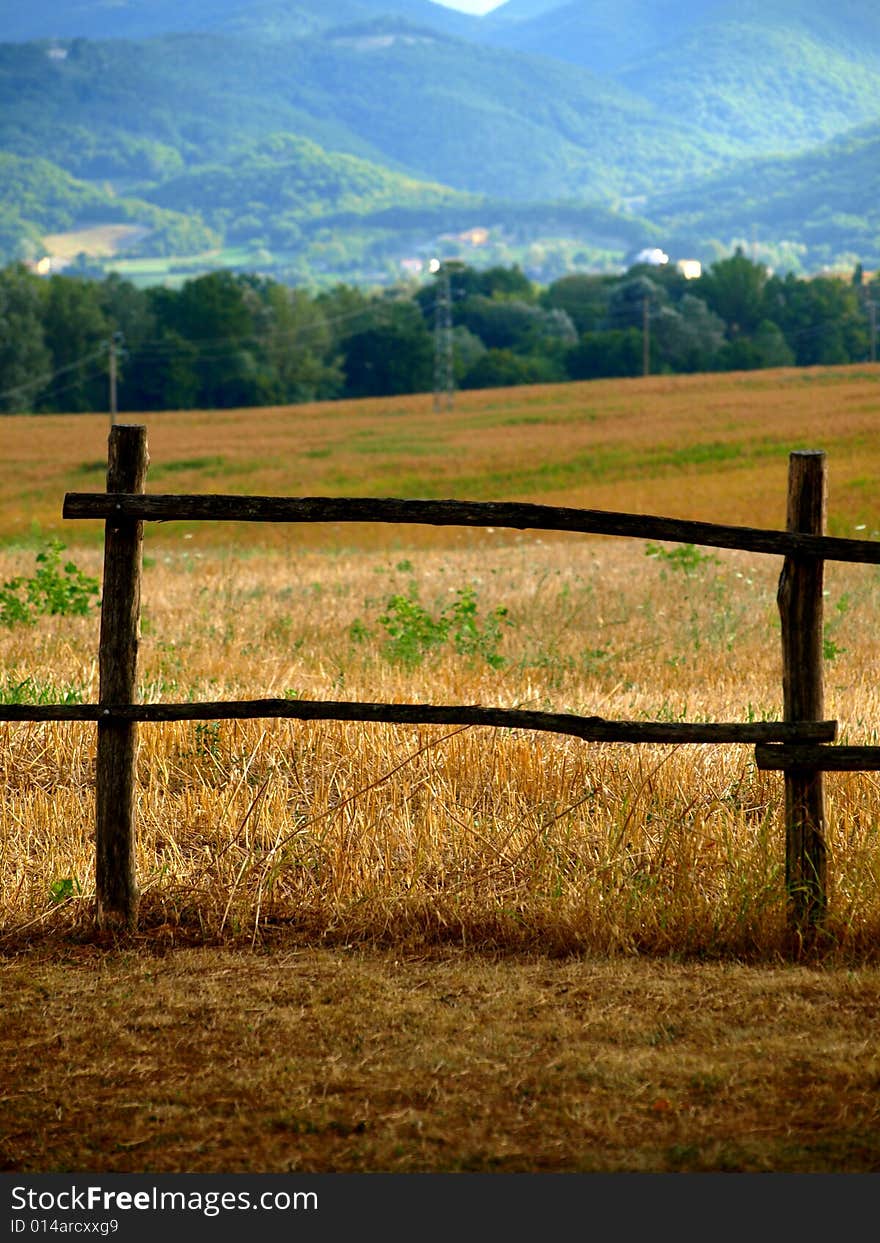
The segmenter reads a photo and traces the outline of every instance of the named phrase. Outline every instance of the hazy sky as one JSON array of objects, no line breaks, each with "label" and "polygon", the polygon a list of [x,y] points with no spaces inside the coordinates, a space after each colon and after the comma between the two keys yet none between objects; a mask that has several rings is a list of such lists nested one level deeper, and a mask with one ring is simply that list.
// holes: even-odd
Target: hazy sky
[{"label": "hazy sky", "polygon": [[436,0],[436,2],[443,4],[448,7],[472,14],[483,14],[498,6],[504,0]]}]

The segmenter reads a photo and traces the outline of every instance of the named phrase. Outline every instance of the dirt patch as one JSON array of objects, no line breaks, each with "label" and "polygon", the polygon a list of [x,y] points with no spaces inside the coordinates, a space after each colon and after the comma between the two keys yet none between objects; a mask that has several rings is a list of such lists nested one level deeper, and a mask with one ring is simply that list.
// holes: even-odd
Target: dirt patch
[{"label": "dirt patch", "polygon": [[880,998],[880,970],[660,962],[637,959],[496,958],[446,950],[418,957],[391,950],[293,948],[262,953],[208,948],[112,949],[70,944],[32,949],[2,961],[0,1045],[6,1072],[0,1104],[0,1168],[24,1172],[435,1172],[716,1171],[859,1172],[880,1170],[880,1053],[873,1035]]}]

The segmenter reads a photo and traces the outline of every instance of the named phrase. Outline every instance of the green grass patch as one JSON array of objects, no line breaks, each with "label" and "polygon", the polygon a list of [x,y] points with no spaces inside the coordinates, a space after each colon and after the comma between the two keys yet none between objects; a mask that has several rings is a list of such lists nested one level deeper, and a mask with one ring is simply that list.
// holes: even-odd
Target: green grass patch
[{"label": "green grass patch", "polygon": [[[717,442],[696,443],[679,447],[666,445],[644,448],[598,448],[574,454],[561,461],[548,461],[526,467],[490,470],[477,474],[457,475],[452,485],[447,474],[400,474],[371,480],[374,493],[434,499],[450,494],[451,485],[457,496],[487,499],[552,492],[587,482],[612,482],[639,478],[668,477],[694,466],[718,465],[727,468],[745,468],[761,458],[788,457],[788,443],[769,438],[763,441],[744,444]],[[358,483],[349,476],[344,476],[345,484]]]},{"label": "green grass patch", "polygon": [[370,455],[430,456],[448,452],[448,445],[434,438],[417,439],[412,437],[392,436],[372,436],[368,439],[356,438],[349,446],[351,450],[359,454]]},{"label": "green grass patch", "polygon": [[51,540],[36,556],[35,572],[31,576],[19,575],[0,584],[0,626],[33,625],[41,615],[87,615],[100,591],[98,580],[82,572],[71,559],[62,562],[61,554],[66,546],[59,540]]},{"label": "green grass patch", "polygon": [[81,704],[84,700],[83,693],[79,688],[57,684],[50,680],[42,682],[29,675],[22,680],[7,676],[0,681],[0,704],[9,705],[52,705],[57,704],[66,705]]},{"label": "green grass patch", "polygon": [[149,474],[150,478],[155,479],[171,474],[205,470],[222,469],[226,464],[226,459],[221,456],[210,456],[175,460],[163,463],[151,464]]}]

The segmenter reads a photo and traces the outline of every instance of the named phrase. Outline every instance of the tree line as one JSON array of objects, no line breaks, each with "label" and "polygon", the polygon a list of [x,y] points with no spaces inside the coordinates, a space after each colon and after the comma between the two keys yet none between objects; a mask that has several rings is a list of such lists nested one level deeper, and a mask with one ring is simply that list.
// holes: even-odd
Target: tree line
[{"label": "tree line", "polygon": [[111,351],[115,354],[116,399],[120,411],[255,406],[430,391],[434,382],[437,304],[442,290],[456,386],[474,388],[650,374],[844,364],[875,359],[880,280],[867,281],[859,267],[849,281],[827,276],[810,279],[773,274],[738,251],[689,281],[673,265],[632,267],[622,275],[571,274],[539,287],[517,267],[478,270],[455,262],[444,265],[437,279],[419,286],[377,292],[346,285],[314,293],[260,276],[219,271],[188,280],[178,290],[159,286],[142,289],[114,274],[98,280],[60,274],[41,278],[19,263],[0,269],[0,411],[41,413],[107,410]]}]

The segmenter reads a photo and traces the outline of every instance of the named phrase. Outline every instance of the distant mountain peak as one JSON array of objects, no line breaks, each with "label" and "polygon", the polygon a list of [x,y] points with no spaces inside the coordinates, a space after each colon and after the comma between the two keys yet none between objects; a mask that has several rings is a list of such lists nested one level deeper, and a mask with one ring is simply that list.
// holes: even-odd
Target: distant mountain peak
[{"label": "distant mountain peak", "polygon": [[489,17],[490,21],[513,22],[526,21],[563,6],[566,0],[505,0],[505,2],[497,6],[490,11]]}]

